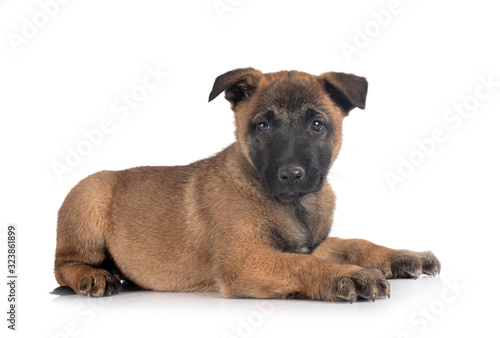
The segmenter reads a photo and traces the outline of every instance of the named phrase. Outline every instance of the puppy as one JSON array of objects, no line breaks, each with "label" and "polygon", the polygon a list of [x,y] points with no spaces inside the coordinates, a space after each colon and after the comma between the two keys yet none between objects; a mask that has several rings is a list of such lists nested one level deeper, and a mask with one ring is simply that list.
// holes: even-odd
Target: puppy
[{"label": "puppy", "polygon": [[209,102],[223,92],[235,114],[236,141],[215,156],[184,166],[162,167],[140,167],[119,171],[101,171],[82,180],[69,192],[58,213],[57,244],[55,259],[55,276],[60,286],[68,286],[80,294],[98,297],[118,293],[121,278],[103,267],[106,262],[113,262],[125,278],[145,289],[161,291],[218,291],[225,297],[282,298],[302,298],[328,301],[384,298],[390,295],[390,285],[385,278],[407,278],[425,274],[434,275],[440,271],[440,263],[432,253],[389,249],[364,240],[327,237],[332,226],[335,196],[327,180],[328,173],[341,148],[343,120],[354,107],[364,109],[368,86],[365,78],[343,73],[329,72],[316,76],[296,71],[284,71],[265,74],[252,68],[231,70],[217,78],[209,97]]}]

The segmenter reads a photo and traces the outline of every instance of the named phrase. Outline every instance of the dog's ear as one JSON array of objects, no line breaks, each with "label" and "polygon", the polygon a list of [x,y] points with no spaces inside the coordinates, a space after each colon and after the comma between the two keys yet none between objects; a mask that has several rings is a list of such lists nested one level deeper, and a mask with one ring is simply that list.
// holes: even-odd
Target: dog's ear
[{"label": "dog's ear", "polygon": [[334,72],[322,73],[318,78],[331,99],[347,114],[356,107],[361,109],[365,109],[366,95],[367,97],[368,84],[366,79],[352,74]]},{"label": "dog's ear", "polygon": [[231,104],[232,109],[241,101],[250,97],[255,91],[262,74],[261,72],[252,68],[240,68],[225,73],[217,77],[214,83],[213,88],[209,96],[209,102],[218,96],[221,92],[225,91],[225,97]]}]

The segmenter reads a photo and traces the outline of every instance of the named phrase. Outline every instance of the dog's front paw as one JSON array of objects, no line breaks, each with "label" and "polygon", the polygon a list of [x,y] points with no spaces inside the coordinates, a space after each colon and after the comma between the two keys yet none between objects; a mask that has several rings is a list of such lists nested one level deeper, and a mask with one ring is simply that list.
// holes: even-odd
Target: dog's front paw
[{"label": "dog's front paw", "polygon": [[352,272],[347,276],[338,277],[333,280],[334,296],[334,300],[345,300],[353,302],[360,298],[374,301],[378,298],[390,297],[390,285],[380,270],[376,269],[367,269],[359,268]]},{"label": "dog's front paw", "polygon": [[387,269],[383,269],[387,278],[417,278],[422,274],[434,276],[440,273],[441,265],[439,261],[431,251],[420,252],[416,252],[408,250],[397,250],[389,255],[388,264],[389,265]]}]

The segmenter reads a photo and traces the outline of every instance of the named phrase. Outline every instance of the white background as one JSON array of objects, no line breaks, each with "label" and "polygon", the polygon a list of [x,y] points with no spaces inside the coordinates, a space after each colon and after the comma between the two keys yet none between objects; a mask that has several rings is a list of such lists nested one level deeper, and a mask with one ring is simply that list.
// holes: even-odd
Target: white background
[{"label": "white background", "polygon": [[[221,0],[231,8],[220,15],[212,1],[72,1],[50,7],[51,15],[43,14],[42,4],[50,2],[4,0],[0,2],[0,192],[0,223],[2,227],[2,270],[7,277],[5,229],[10,222],[18,226],[18,331],[13,334],[6,328],[7,292],[4,281],[0,301],[0,331],[22,337],[76,337],[134,335],[181,337],[350,336],[395,337],[483,336],[496,331],[497,312],[487,306],[496,299],[499,274],[496,230],[500,224],[499,133],[500,60],[498,11],[491,1],[401,1],[394,11],[390,1],[306,1]],[[344,146],[329,178],[338,198],[332,236],[364,238],[394,248],[434,251],[443,264],[441,277],[392,281],[392,299],[352,304],[300,301],[225,300],[217,294],[166,294],[150,292],[127,293],[101,300],[48,294],[57,284],[52,274],[57,210],[71,187],[88,175],[101,169],[121,169],[134,166],[185,164],[218,152],[233,141],[232,113],[222,96],[208,104],[207,99],[215,77],[229,70],[251,66],[265,72],[292,69],[318,74],[328,71],[351,72],[366,77],[370,83],[366,110],[354,110],[344,122]],[[55,162],[66,164],[67,154],[85,139],[84,132],[96,129],[103,119],[112,120],[113,128],[60,181],[53,168]],[[169,73],[125,119],[111,107],[124,95],[130,95],[142,82],[148,67]],[[384,176],[389,172],[397,174],[401,162],[411,159],[418,164],[392,191]],[[419,154],[416,142],[432,137],[436,127],[444,133],[445,141],[435,145],[428,155]],[[358,49],[348,58],[340,47],[349,44]],[[488,78],[497,84],[488,91],[480,83]],[[459,105],[467,104],[467,118],[458,116]],[[29,30],[27,21],[40,27]]]}]

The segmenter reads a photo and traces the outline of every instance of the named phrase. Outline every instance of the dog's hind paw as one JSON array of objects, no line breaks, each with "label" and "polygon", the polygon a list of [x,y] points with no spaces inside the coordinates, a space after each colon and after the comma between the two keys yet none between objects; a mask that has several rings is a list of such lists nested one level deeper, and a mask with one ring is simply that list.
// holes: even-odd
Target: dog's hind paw
[{"label": "dog's hind paw", "polygon": [[119,276],[102,269],[94,269],[89,275],[83,276],[79,279],[78,286],[78,292],[83,295],[97,297],[110,296],[114,294],[117,294],[121,287],[121,282]]}]

